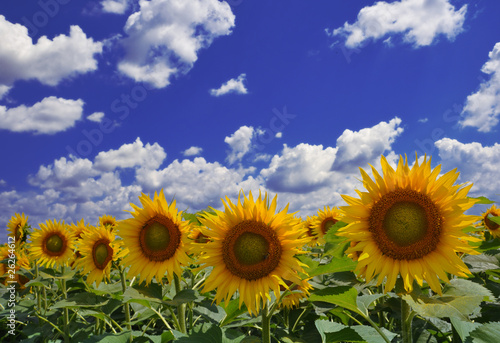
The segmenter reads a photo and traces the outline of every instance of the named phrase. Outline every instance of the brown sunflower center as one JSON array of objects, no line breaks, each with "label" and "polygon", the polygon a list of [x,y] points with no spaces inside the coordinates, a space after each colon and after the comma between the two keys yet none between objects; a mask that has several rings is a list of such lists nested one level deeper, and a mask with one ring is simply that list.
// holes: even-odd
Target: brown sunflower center
[{"label": "brown sunflower center", "polygon": [[321,227],[323,234],[326,234],[330,228],[336,224],[337,222],[337,220],[333,218],[327,218],[322,222]]},{"label": "brown sunflower center", "polygon": [[156,216],[148,220],[143,227],[140,233],[140,245],[145,256],[151,261],[156,261],[161,262],[167,260],[173,256],[177,250],[177,249],[180,244],[181,233],[178,227],[171,219],[161,215],[156,215]]},{"label": "brown sunflower center", "polygon": [[417,259],[427,255],[435,249],[440,239],[442,224],[442,218],[437,207],[427,195],[411,189],[398,189],[385,195],[375,203],[370,213],[369,221],[370,225],[369,229],[373,234],[373,238],[383,254],[398,260],[408,260]]},{"label": "brown sunflower center", "polygon": [[58,256],[63,255],[66,249],[66,247],[67,243],[65,238],[62,234],[55,232],[57,233],[52,233],[46,236],[44,240],[42,245],[44,252],[50,256]]},{"label": "brown sunflower center", "polygon": [[111,248],[107,239],[99,239],[93,246],[92,256],[95,266],[99,269],[103,270],[112,259],[113,257],[113,249]]},{"label": "brown sunflower center", "polygon": [[496,216],[498,215],[491,213],[487,216],[485,218],[485,224],[489,230],[497,230],[500,226],[500,225],[492,221],[489,217],[490,216],[498,217]]},{"label": "brown sunflower center", "polygon": [[282,252],[281,244],[275,231],[270,227],[264,223],[253,220],[244,220],[230,229],[222,242],[223,260],[229,271],[234,275],[247,280],[257,280],[270,274],[278,265],[280,261]]}]

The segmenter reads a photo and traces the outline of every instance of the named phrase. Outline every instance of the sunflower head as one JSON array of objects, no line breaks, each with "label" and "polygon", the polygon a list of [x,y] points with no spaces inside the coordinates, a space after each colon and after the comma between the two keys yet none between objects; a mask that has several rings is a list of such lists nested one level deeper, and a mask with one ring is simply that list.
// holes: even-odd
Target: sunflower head
[{"label": "sunflower head", "polygon": [[[215,300],[218,304],[224,299],[226,303],[238,289],[240,307],[244,302],[250,313],[257,314],[263,302],[270,298],[269,292],[270,288],[278,298],[280,294],[280,284],[285,285],[285,279],[297,284],[302,281],[297,272],[303,272],[302,265],[294,255],[304,252],[299,248],[308,242],[308,238],[304,238],[305,230],[300,220],[287,213],[288,205],[282,210],[276,213],[277,197],[270,201],[266,193],[263,199],[260,193],[258,198],[254,199],[250,191],[248,198],[241,192],[236,205],[227,197],[223,203],[225,211],[214,210],[216,213],[204,213],[200,219],[201,223],[207,227],[201,229],[204,234],[210,237],[210,241],[203,244],[203,253],[200,257],[200,263],[207,267],[214,267],[204,284],[204,292],[217,289]],[[242,193],[244,198],[242,202]]]},{"label": "sunflower head", "polygon": [[98,226],[100,227],[92,227],[84,232],[78,243],[81,256],[77,263],[79,268],[83,269],[83,273],[87,275],[86,283],[91,284],[95,281],[98,287],[102,280],[109,280],[112,262],[123,256],[124,252],[121,248],[119,241],[115,240],[115,236],[110,227]]},{"label": "sunflower head", "polygon": [[98,226],[108,227],[112,229],[113,230],[117,225],[117,223],[116,218],[110,215],[104,215],[100,217],[99,216],[99,221]]},{"label": "sunflower head", "polygon": [[64,221],[56,222],[58,221],[47,220],[45,224],[39,224],[39,229],[34,231],[31,237],[31,243],[29,246],[30,258],[36,260],[40,265],[44,265],[49,268],[54,267],[64,266],[68,264],[73,256],[74,242],[75,241],[73,233],[68,229]]},{"label": "sunflower head", "polygon": [[[18,286],[21,290],[25,288],[24,285],[30,280],[22,274],[18,273],[21,268],[26,269],[30,269],[30,262],[23,249],[13,249],[7,245],[0,246],[0,282],[5,285],[7,285],[14,280],[16,283],[16,289]],[[15,263],[14,267],[15,273],[9,272],[10,271],[13,266],[6,262],[1,262],[5,260],[11,260],[14,259]]]},{"label": "sunflower head", "polygon": [[417,157],[414,165],[410,167],[406,158],[401,157],[395,171],[383,156],[381,157],[382,175],[372,166],[373,180],[364,170],[360,169],[366,192],[357,191],[360,198],[343,195],[344,200],[350,205],[342,208],[346,214],[343,220],[350,224],[339,230],[338,235],[346,237],[350,240],[350,246],[345,253],[358,262],[356,270],[359,275],[365,277],[368,282],[378,275],[378,285],[386,278],[385,291],[389,291],[394,288],[397,277],[401,275],[406,290],[411,292],[414,279],[421,285],[424,279],[435,292],[442,293],[438,277],[448,283],[447,273],[465,277],[470,273],[467,267],[457,255],[457,253],[477,254],[467,241],[478,241],[461,230],[478,220],[477,216],[465,215],[464,211],[472,207],[476,201],[466,197],[472,185],[453,185],[459,176],[455,169],[439,177],[440,165],[431,170],[431,160],[425,157],[420,165]]},{"label": "sunflower head", "polygon": [[319,209],[316,216],[312,218],[315,220],[311,223],[314,236],[316,236],[318,244],[325,244],[325,239],[324,237],[331,227],[335,225],[338,222],[342,220],[343,215],[343,211],[335,207],[334,206],[331,210],[329,206],[325,206],[323,210]]},{"label": "sunflower head", "polygon": [[287,280],[284,280],[287,287],[281,286],[281,290],[284,291],[288,290],[289,292],[282,297],[280,307],[285,308],[294,308],[300,306],[300,300],[307,298],[309,295],[310,291],[313,287],[309,283],[307,279],[303,279],[299,284],[294,284]]},{"label": "sunflower head", "polygon": [[496,223],[489,218],[494,217],[499,217],[500,215],[500,208],[497,208],[494,204],[493,206],[489,208],[486,212],[482,214],[482,220],[484,227],[488,229],[491,235],[495,238],[497,237],[500,238],[500,224]]},{"label": "sunflower head", "polygon": [[142,208],[130,203],[134,211],[130,211],[133,217],[118,222],[117,229],[119,235],[123,240],[125,246],[129,248],[129,253],[124,259],[124,265],[131,265],[129,274],[133,276],[140,275],[140,282],[145,280],[148,284],[155,275],[157,282],[161,282],[165,272],[170,283],[174,274],[180,276],[182,272],[181,266],[189,264],[190,260],[186,253],[189,248],[190,241],[188,235],[190,228],[190,222],[182,220],[182,213],[177,210],[175,200],[168,204],[162,189],[158,195],[156,191],[152,200],[148,195],[142,194],[139,198]]},{"label": "sunflower head", "polygon": [[27,226],[28,216],[25,216],[24,213],[20,214],[19,213],[15,213],[11,218],[8,224],[7,223],[9,234],[9,236],[14,237],[16,243],[20,242],[25,240],[25,230]]}]

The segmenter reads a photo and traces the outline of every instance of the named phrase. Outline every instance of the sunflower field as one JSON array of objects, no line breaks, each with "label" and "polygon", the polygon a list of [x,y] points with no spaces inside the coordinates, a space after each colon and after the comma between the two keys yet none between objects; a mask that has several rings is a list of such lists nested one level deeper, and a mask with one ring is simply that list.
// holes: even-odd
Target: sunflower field
[{"label": "sunflower field", "polygon": [[[119,221],[105,214],[92,224],[85,220],[69,224],[55,218],[33,225],[24,214],[15,213],[8,224],[8,242],[0,247],[0,342],[193,342],[266,342],[381,342],[459,342],[500,343],[500,211],[490,199],[468,197],[472,184],[456,184],[459,173],[455,170],[442,172],[440,166],[431,169],[431,159],[423,158],[409,165],[406,157],[400,156],[396,170],[381,156],[382,171],[371,166],[371,176],[360,168],[364,191],[356,190],[357,197],[343,195],[346,206],[319,208],[316,214],[303,219],[298,212],[289,214],[288,207],[277,209],[277,196],[240,191],[238,199],[223,198],[221,210],[211,208],[195,213],[179,212],[175,200],[167,201],[161,189],[152,196],[141,194],[139,206],[133,204],[128,218]],[[491,206],[480,216],[471,214],[476,204]]]}]

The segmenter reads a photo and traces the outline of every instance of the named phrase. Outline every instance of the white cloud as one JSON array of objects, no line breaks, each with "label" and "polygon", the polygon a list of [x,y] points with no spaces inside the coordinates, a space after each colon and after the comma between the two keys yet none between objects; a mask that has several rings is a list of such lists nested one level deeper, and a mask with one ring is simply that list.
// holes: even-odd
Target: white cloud
[{"label": "white cloud", "polygon": [[229,137],[225,137],[224,142],[230,146],[231,150],[228,154],[227,161],[231,164],[242,159],[244,155],[250,151],[251,147],[252,139],[254,136],[255,132],[253,127],[242,126]]},{"label": "white cloud", "polygon": [[356,132],[346,129],[337,140],[337,146],[338,150],[332,166],[332,170],[341,171],[357,171],[358,166],[365,166],[378,158],[386,152],[391,150],[391,146],[396,138],[403,132],[403,128],[400,127],[401,119],[396,117],[387,122],[383,121],[376,125],[370,128],[366,128]]},{"label": "white cloud", "polygon": [[137,81],[146,82],[157,88],[162,88],[170,84],[170,77],[179,73],[187,72],[197,60],[200,49],[209,47],[214,39],[221,36],[230,34],[235,18],[228,3],[215,0],[194,0],[190,1],[178,0],[154,0],[148,1],[140,0],[140,10],[130,15],[124,29],[127,36],[122,41],[126,51],[126,57],[119,63],[118,68],[121,72]]},{"label": "white cloud", "polygon": [[210,94],[214,96],[219,96],[231,93],[240,94],[247,94],[248,91],[245,85],[246,78],[246,74],[242,73],[244,74],[239,75],[236,79],[231,79],[224,83],[217,89],[211,89]]},{"label": "white cloud", "polygon": [[420,123],[424,123],[428,122],[428,118],[426,117],[424,118],[418,119],[419,124]]},{"label": "white cloud", "polygon": [[463,117],[459,123],[463,128],[468,126],[475,127],[481,132],[489,132],[499,123],[500,107],[500,42],[497,42],[489,55],[489,60],[483,66],[481,70],[484,73],[490,75],[490,79],[482,82],[477,92],[468,96],[462,112]]},{"label": "white cloud", "polygon": [[102,43],[94,42],[92,38],[88,38],[79,26],[71,26],[69,36],[63,35],[56,36],[51,40],[44,36],[40,37],[35,45],[28,34],[28,30],[24,25],[10,23],[0,14],[0,34],[2,41],[0,48],[0,85],[6,86],[10,86],[17,80],[23,80],[36,79],[44,84],[53,86],[58,84],[62,79],[97,69],[97,62],[94,58],[94,55],[102,52]]},{"label": "white cloud", "polygon": [[5,85],[1,85],[0,83],[0,100],[2,100],[2,99],[9,91],[11,87]]},{"label": "white cloud", "polygon": [[282,138],[282,132],[278,132],[275,134],[275,138]]},{"label": "white cloud", "polygon": [[102,112],[95,112],[88,116],[87,115],[87,119],[91,121],[98,122],[98,123],[101,122],[105,114]]},{"label": "white cloud", "polygon": [[182,154],[185,156],[196,156],[201,154],[203,150],[201,147],[193,146],[183,151]]},{"label": "white cloud", "polygon": [[482,146],[482,144],[477,142],[467,143],[462,143],[454,139],[444,138],[435,142],[435,146],[438,148],[443,172],[451,170],[455,168],[460,172],[459,183],[471,182],[474,184],[470,194],[476,196],[484,196],[489,197],[494,200],[499,200],[500,179],[498,177],[498,172],[500,169],[500,144],[496,143],[492,146]]},{"label": "white cloud", "polygon": [[322,145],[311,145],[303,143],[293,148],[289,148],[285,143],[281,155],[275,155],[272,159],[269,167],[261,170],[261,174],[266,181],[266,187],[276,192],[309,193],[327,185],[331,176],[330,169],[335,158],[336,153],[336,149],[328,147],[324,150]]},{"label": "white cloud", "polygon": [[103,11],[105,12],[117,14],[124,14],[128,8],[130,4],[130,0],[103,0],[101,3]]},{"label": "white cloud", "polygon": [[8,109],[4,106],[0,106],[0,128],[16,132],[20,132],[31,131],[40,134],[53,134],[67,129],[74,126],[75,122],[82,117],[84,103],[81,99],[75,100],[68,100],[51,96],[46,98],[30,107],[22,105],[15,108]]},{"label": "white cloud", "polygon": [[444,35],[450,40],[454,39],[457,35],[463,31],[463,25],[468,5],[464,5],[458,10],[447,0],[402,0],[392,2],[378,1],[373,5],[362,8],[359,12],[356,21],[352,24],[346,23],[341,27],[334,30],[332,35],[346,37],[346,47],[356,48],[369,39],[377,40],[391,34],[403,34],[404,41],[410,43],[417,47],[430,45],[440,34]]},{"label": "white cloud", "polygon": [[138,167],[150,169],[155,169],[159,167],[166,158],[166,154],[163,148],[157,143],[144,145],[138,137],[134,143],[122,145],[118,150],[111,150],[104,152],[100,152],[95,158],[95,168],[99,170],[110,171],[114,170],[117,168],[129,168]]}]

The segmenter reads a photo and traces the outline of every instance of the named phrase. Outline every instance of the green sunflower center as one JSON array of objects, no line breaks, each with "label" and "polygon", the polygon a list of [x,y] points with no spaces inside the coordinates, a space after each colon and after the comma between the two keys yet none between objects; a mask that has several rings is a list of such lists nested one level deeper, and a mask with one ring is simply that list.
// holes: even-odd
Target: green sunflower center
[{"label": "green sunflower center", "polygon": [[47,239],[45,243],[45,246],[48,251],[52,253],[60,253],[64,246],[64,242],[63,239],[56,234],[54,234],[47,238]]},{"label": "green sunflower center", "polygon": [[425,210],[419,204],[411,202],[400,202],[394,204],[387,212],[383,221],[383,226],[388,238],[400,246],[407,246],[416,243],[424,237],[427,231],[428,224]]},{"label": "green sunflower center", "polygon": [[408,260],[417,259],[425,256],[435,250],[440,240],[443,222],[442,217],[435,203],[426,195],[420,192],[410,189],[398,189],[384,195],[375,203],[370,212],[369,223],[369,229],[375,242],[383,254],[398,260]]},{"label": "green sunflower center", "polygon": [[227,234],[222,243],[222,258],[228,270],[234,275],[247,280],[256,280],[268,276],[278,265],[281,259],[282,250],[281,243],[276,232],[269,226],[261,222],[253,220],[244,220],[228,230]]},{"label": "green sunflower center", "polygon": [[326,234],[332,226],[334,226],[337,222],[338,221],[332,218],[327,218],[322,222],[322,226],[321,226],[323,234]]},{"label": "green sunflower center", "polygon": [[144,256],[151,261],[162,262],[171,258],[176,252],[180,244],[181,238],[181,233],[177,224],[175,224],[169,217],[158,214],[146,222],[139,235],[139,242]]},{"label": "green sunflower center", "polygon": [[109,261],[111,261],[113,257],[113,250],[110,246],[108,240],[104,239],[99,239],[94,245],[92,254],[95,266],[101,270],[105,268]]},{"label": "green sunflower center", "polygon": [[253,265],[260,262],[265,260],[268,254],[269,250],[269,244],[267,240],[261,235],[250,232],[245,232],[238,237],[234,245],[234,253],[239,262],[244,265]]}]

